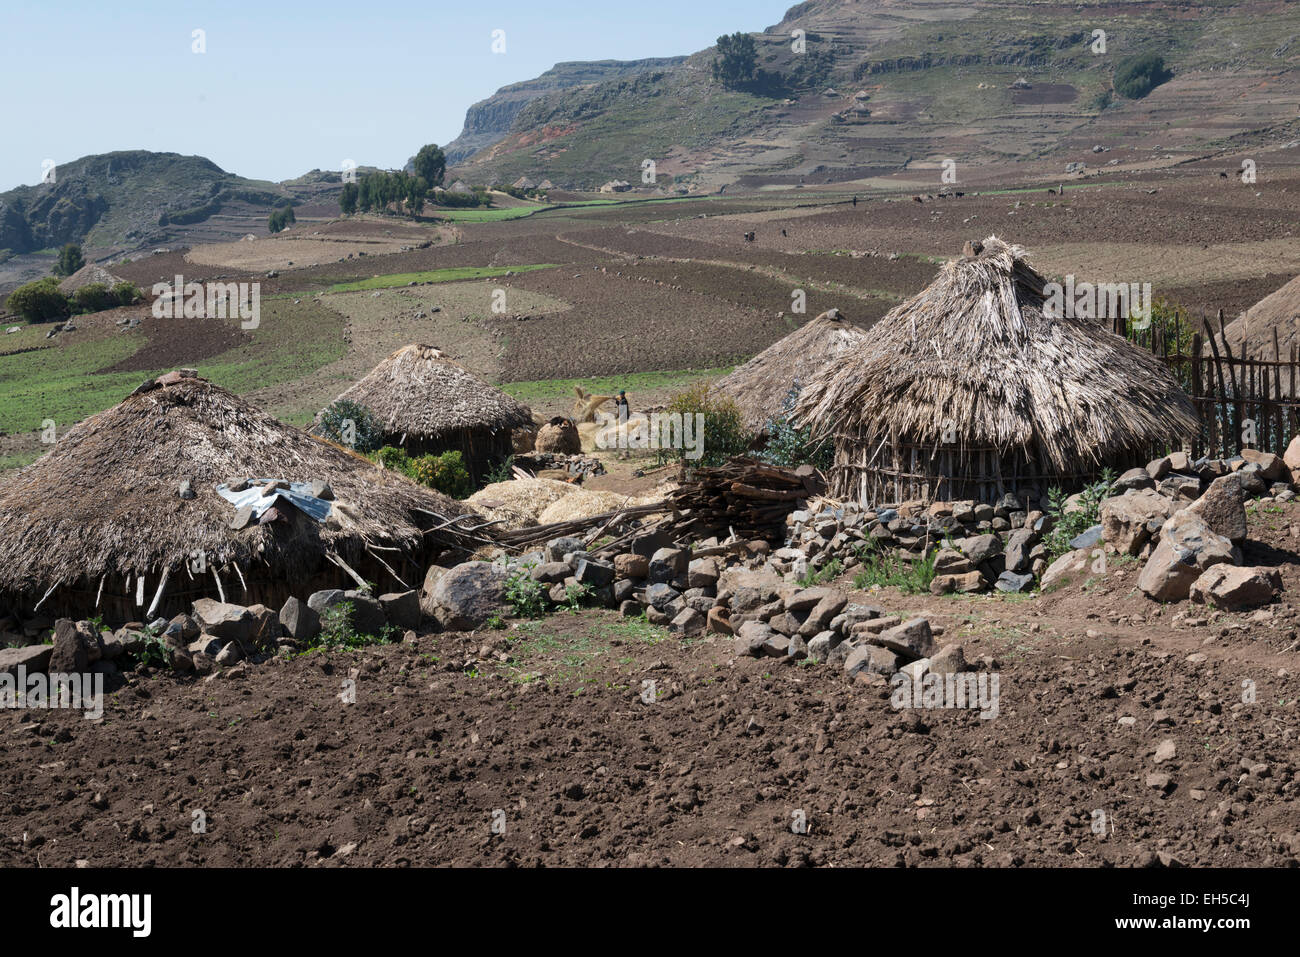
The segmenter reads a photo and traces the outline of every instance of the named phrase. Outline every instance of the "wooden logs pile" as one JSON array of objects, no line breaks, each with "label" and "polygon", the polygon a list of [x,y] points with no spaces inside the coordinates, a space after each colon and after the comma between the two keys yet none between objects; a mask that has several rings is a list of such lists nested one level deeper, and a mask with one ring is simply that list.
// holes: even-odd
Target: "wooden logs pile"
[{"label": "wooden logs pile", "polygon": [[790,470],[745,458],[735,458],[722,466],[699,469],[672,494],[669,501],[680,517],[673,530],[679,539],[688,536],[699,539],[709,537],[750,539],[783,540],[786,533],[786,516],[809,498],[824,493],[825,483],[814,467],[806,465]]}]

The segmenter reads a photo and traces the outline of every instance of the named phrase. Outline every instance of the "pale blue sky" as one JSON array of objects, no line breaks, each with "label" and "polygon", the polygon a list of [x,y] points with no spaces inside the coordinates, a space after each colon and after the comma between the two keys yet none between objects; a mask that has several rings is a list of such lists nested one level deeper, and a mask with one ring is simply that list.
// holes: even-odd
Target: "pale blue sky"
[{"label": "pale blue sky", "polygon": [[[724,32],[761,30],[780,21],[793,0],[584,0],[483,0],[451,3],[410,0],[57,0],[0,0],[0,58],[7,73],[0,94],[5,149],[0,150],[0,190],[38,182],[44,158],[62,163],[93,153],[138,148],[206,156],[228,171],[255,178],[281,180],[317,168],[338,169],[343,159],[384,167],[398,167],[425,142],[446,143],[459,134],[467,106],[509,83],[532,78],[560,61],[686,55],[710,45]],[[191,52],[194,29],[206,30],[206,54]],[[506,54],[491,53],[493,29],[506,33]]]}]

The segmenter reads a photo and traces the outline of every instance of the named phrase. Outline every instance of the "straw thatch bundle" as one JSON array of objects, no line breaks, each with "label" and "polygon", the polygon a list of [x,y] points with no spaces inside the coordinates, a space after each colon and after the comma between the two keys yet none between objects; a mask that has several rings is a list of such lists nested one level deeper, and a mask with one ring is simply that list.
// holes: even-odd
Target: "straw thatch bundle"
[{"label": "straw thatch bundle", "polygon": [[[1223,342],[1225,337],[1234,357],[1289,361],[1293,351],[1300,347],[1300,277],[1296,277],[1253,305],[1224,327],[1223,336],[1216,335],[1220,354],[1225,352]],[[1292,391],[1292,385],[1284,369],[1277,382],[1280,394],[1289,397]],[[1208,342],[1204,350],[1210,354]]]},{"label": "straw thatch bundle", "polygon": [[741,412],[746,428],[755,433],[763,432],[769,421],[780,416],[788,393],[794,384],[804,387],[816,376],[835,365],[844,353],[863,342],[867,335],[864,330],[849,323],[837,309],[830,309],[772,345],[749,361],[715,383],[713,388],[731,397]]},{"label": "straw thatch bundle", "polygon": [[1181,442],[1197,432],[1198,420],[1193,407],[1163,363],[1092,320],[1044,316],[1044,280],[1026,260],[1024,250],[993,237],[970,247],[969,254],[945,264],[931,286],[888,313],[865,340],[803,391],[795,418],[819,434],[834,436],[836,450],[831,493],[871,504],[913,498],[994,500],[1006,491],[1041,492],[1050,484],[1077,485],[1107,465],[1126,466],[1148,457],[1153,445]]},{"label": "straw thatch bundle", "polygon": [[637,500],[625,494],[608,491],[590,490],[575,486],[570,486],[571,492],[546,508],[538,517],[538,524],[545,525],[560,522],[577,520],[605,513],[625,506],[637,504]]},{"label": "straw thatch bundle", "polygon": [[582,441],[577,425],[569,418],[557,416],[553,418],[539,428],[534,445],[535,451],[539,453],[578,454],[582,452]]},{"label": "straw thatch bundle", "polygon": [[[472,512],[468,507],[277,420],[229,392],[191,374],[170,373],[139,388],[121,403],[76,425],[41,459],[0,482],[0,606],[83,617],[98,613],[115,620],[139,619],[152,605],[157,615],[187,609],[196,597],[211,597],[278,607],[291,593],[301,598],[323,587],[357,587],[349,569],[386,591],[419,584],[425,565],[455,543],[449,530],[425,534],[443,519]],[[229,479],[262,476],[299,482],[328,481],[335,495],[329,516],[320,523],[290,507],[282,507],[286,520],[232,530],[235,507],[214,490]],[[181,498],[180,487],[188,479],[194,498]]]},{"label": "straw thatch bundle", "polygon": [[385,443],[405,448],[412,455],[459,450],[474,481],[513,453],[512,430],[533,427],[531,410],[510,396],[488,385],[435,347],[412,344],[399,349],[338,398],[355,401],[369,409],[381,423]]},{"label": "straw thatch bundle", "polygon": [[539,516],[551,505],[572,493],[576,486],[565,482],[541,478],[511,480],[488,485],[471,495],[466,501],[477,510],[493,519],[499,519],[503,527],[510,529],[533,527],[539,524]]}]

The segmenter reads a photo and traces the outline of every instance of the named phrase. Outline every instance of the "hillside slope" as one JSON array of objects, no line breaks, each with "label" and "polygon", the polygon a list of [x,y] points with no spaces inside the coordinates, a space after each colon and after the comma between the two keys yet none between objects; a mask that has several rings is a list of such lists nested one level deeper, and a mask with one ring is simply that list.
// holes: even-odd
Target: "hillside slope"
[{"label": "hillside slope", "polygon": [[531,101],[553,92],[591,85],[654,69],[664,69],[679,65],[686,57],[667,57],[629,61],[609,60],[559,63],[535,79],[507,85],[489,97],[469,107],[461,134],[443,149],[449,163],[454,165],[468,159],[476,152],[499,141],[508,133],[518,113]]},{"label": "hillside slope", "polygon": [[[655,160],[660,186],[672,183],[710,190],[731,181],[751,186],[852,181],[902,169],[937,171],[950,158],[959,166],[1046,159],[1055,171],[1068,161],[1109,162],[1093,159],[1092,146],[1132,153],[1124,161],[1150,158],[1147,154],[1203,152],[1254,139],[1291,136],[1300,93],[1294,69],[1300,49],[1300,4],[1270,0],[1023,2],[1019,0],[811,0],[790,9],[781,23],[754,35],[766,81],[727,91],[711,76],[712,48],[653,69],[536,95],[515,110],[507,133],[465,159],[459,152],[460,174],[478,182],[543,176],[566,188],[592,188],[615,177],[638,183],[643,159]],[[1175,76],[1141,100],[1114,99],[1111,90],[1116,65],[1138,53],[1159,53]],[[806,51],[793,50],[792,33],[805,31]],[[1097,29],[1106,32],[1104,53],[1094,49]]]}]

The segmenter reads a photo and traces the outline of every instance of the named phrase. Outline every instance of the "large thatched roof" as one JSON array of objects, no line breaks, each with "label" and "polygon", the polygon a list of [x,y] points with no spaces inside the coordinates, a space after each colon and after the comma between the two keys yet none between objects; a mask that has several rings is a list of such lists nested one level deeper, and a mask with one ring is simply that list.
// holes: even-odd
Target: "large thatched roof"
[{"label": "large thatched roof", "polygon": [[740,409],[747,427],[756,432],[762,430],[768,421],[780,415],[789,390],[797,382],[801,388],[837,361],[842,354],[865,340],[867,333],[850,323],[835,308],[823,313],[769,347],[716,383],[714,388],[732,398]]},{"label": "large thatched roof", "polygon": [[[200,553],[208,566],[226,570],[226,588],[241,580],[270,579],[292,583],[321,569],[331,555],[357,568],[374,547],[393,568],[406,559],[417,564],[434,538],[423,533],[439,521],[421,510],[448,517],[469,512],[470,508],[281,422],[228,391],[190,373],[171,373],[144,385],[119,404],[72,427],[45,456],[0,482],[0,593],[40,597],[57,586],[93,587],[105,577],[118,582],[146,576],[151,595],[164,571],[171,570],[173,587],[185,585],[187,564]],[[236,509],[214,489],[230,478],[268,477],[298,482],[327,481],[335,493],[331,511],[323,523],[298,514],[288,520],[232,530]],[[187,479],[195,497],[182,499],[178,490]]]},{"label": "large thatched roof", "polygon": [[[1300,277],[1296,277],[1252,306],[1225,326],[1224,333],[1234,356],[1271,360],[1278,358],[1288,362],[1293,348],[1300,346]],[[1290,384],[1286,376],[1282,376],[1281,387],[1289,395]],[[1223,351],[1222,339],[1218,340],[1221,355]]]},{"label": "large thatched roof", "polygon": [[375,415],[386,432],[412,439],[447,439],[465,430],[486,429],[496,433],[533,425],[530,410],[510,396],[484,382],[435,347],[412,344],[396,351],[339,397],[365,406]]},{"label": "large thatched roof", "polygon": [[898,436],[915,445],[941,447],[945,432],[952,428],[961,447],[1003,450],[1028,449],[1045,465],[1063,474],[1079,474],[1105,461],[1156,442],[1178,442],[1195,434],[1199,422],[1192,406],[1162,362],[1092,320],[1044,316],[1044,278],[1028,263],[1023,249],[990,236],[976,253],[947,262],[931,285],[884,316],[867,339],[804,390],[795,417],[821,433],[851,434],[860,446]]}]

